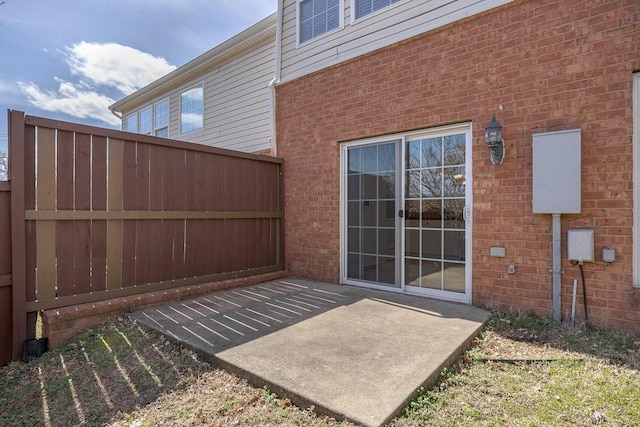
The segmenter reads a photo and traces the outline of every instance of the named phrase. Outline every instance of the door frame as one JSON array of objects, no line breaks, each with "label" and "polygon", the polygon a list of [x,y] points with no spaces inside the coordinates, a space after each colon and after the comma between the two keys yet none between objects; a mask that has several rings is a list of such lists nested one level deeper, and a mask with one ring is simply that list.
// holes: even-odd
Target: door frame
[{"label": "door frame", "polygon": [[[339,238],[340,254],[340,283],[393,292],[398,292],[469,304],[472,300],[472,250],[473,246],[472,231],[473,222],[472,141],[472,122],[466,122],[457,124],[387,135],[344,142],[340,144],[340,234]],[[465,201],[465,294],[425,288],[405,287],[404,259],[405,255],[404,228],[404,220],[397,217],[396,243],[399,247],[396,258],[398,271],[396,275],[400,281],[400,287],[395,287],[347,279],[347,212],[346,193],[348,176],[347,171],[347,153],[349,148],[364,145],[377,144],[387,142],[399,141],[400,148],[395,151],[400,154],[396,160],[397,175],[396,196],[397,210],[404,209],[406,180],[405,167],[406,141],[417,138],[425,138],[442,136],[464,132],[466,141],[465,148],[465,166],[466,182]]]}]

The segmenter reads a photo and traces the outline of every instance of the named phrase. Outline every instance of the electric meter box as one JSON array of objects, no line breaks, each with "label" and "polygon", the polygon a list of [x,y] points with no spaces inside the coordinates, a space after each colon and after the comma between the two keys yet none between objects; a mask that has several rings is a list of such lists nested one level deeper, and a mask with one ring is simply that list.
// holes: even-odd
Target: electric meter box
[{"label": "electric meter box", "polygon": [[588,262],[594,262],[594,231],[591,229],[569,229],[567,237],[568,257],[569,261]]},{"label": "electric meter box", "polygon": [[574,129],[562,131],[534,134],[532,143],[533,153],[533,214],[554,214],[581,213],[581,129]]}]

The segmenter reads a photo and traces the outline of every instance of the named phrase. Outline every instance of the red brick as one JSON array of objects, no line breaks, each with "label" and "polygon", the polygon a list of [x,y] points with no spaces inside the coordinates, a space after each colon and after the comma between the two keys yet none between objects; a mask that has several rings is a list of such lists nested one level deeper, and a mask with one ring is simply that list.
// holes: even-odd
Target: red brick
[{"label": "red brick", "polygon": [[[562,228],[587,227],[595,229],[597,255],[603,246],[615,248],[618,259],[611,267],[597,262],[588,271],[596,276],[587,283],[595,296],[593,322],[630,329],[637,328],[630,319],[640,307],[628,303],[640,297],[632,282],[632,241],[633,211],[632,190],[633,164],[632,71],[640,68],[637,47],[640,42],[640,4],[636,1],[602,0],[514,1],[497,8],[277,87],[277,138],[280,155],[285,158],[284,176],[286,265],[293,275],[334,282],[339,282],[339,142],[433,127],[468,120],[473,122],[473,210],[473,304],[550,313],[551,220],[549,215],[532,215],[531,135],[538,132],[582,128],[582,213],[563,216]],[[507,145],[506,161],[498,167],[490,163],[482,132],[494,111],[501,121]],[[519,272],[510,277],[503,274],[507,262],[488,258],[490,246],[505,246],[509,259],[517,260]],[[563,278],[564,310],[575,268],[563,260],[567,273]],[[563,235],[563,257],[566,257],[566,239]]]}]

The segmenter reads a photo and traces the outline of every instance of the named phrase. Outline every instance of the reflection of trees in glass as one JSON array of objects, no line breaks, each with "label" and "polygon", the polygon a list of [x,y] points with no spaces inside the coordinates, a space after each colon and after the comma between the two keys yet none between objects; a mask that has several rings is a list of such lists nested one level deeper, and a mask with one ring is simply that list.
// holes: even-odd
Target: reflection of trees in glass
[{"label": "reflection of trees in glass", "polygon": [[[423,198],[422,215],[423,221],[433,224],[433,221],[444,220],[445,228],[463,228],[463,215],[466,180],[465,175],[465,138],[463,134],[407,142],[407,155],[406,198]],[[415,219],[420,209],[419,204],[407,202],[407,219]],[[437,203],[428,203],[429,198],[442,199],[442,207]]]},{"label": "reflection of trees in glass", "polygon": [[0,181],[3,181],[8,179],[8,157],[7,153],[1,152],[0,153]]},{"label": "reflection of trees in glass", "polygon": [[463,197],[465,193],[465,172],[464,168],[465,156],[465,146],[464,135],[454,135],[441,138],[433,138],[407,142],[408,157],[407,162],[407,185],[406,196],[411,198],[426,197]]}]

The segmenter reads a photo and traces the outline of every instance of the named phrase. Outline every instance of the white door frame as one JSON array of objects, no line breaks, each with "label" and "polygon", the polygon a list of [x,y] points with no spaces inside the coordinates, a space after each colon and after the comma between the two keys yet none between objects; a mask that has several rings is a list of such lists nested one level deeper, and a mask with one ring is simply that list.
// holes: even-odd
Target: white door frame
[{"label": "white door frame", "polygon": [[[472,300],[472,210],[473,203],[472,160],[472,124],[469,122],[458,124],[428,129],[346,142],[341,144],[340,153],[340,283],[394,292],[399,292],[470,304]],[[404,163],[406,141],[411,139],[435,137],[447,135],[465,133],[465,172],[466,176],[465,207],[465,294],[425,288],[406,287],[404,273],[404,220],[397,215],[396,226],[397,233],[396,242],[399,248],[396,252],[397,271],[396,276],[400,282],[401,287],[395,287],[351,280],[347,278],[347,213],[346,192],[348,175],[347,170],[347,153],[349,148],[362,145],[376,144],[386,142],[399,141],[400,148],[397,152],[396,167],[397,172],[396,179],[396,202],[398,209],[404,210],[406,178]]]}]

